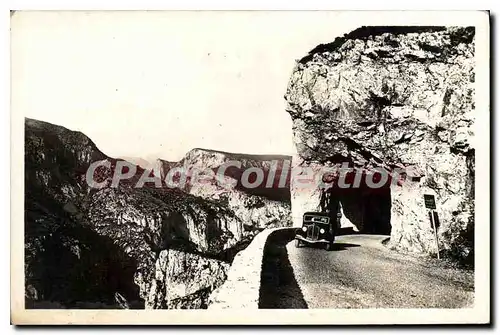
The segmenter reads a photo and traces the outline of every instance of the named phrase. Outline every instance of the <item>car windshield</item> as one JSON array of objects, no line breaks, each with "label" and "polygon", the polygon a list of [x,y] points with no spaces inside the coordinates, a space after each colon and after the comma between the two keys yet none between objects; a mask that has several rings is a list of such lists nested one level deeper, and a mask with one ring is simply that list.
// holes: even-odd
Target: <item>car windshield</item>
[{"label": "car windshield", "polygon": [[304,223],[318,223],[327,224],[329,223],[329,219],[327,216],[309,215],[305,215],[304,218]]}]

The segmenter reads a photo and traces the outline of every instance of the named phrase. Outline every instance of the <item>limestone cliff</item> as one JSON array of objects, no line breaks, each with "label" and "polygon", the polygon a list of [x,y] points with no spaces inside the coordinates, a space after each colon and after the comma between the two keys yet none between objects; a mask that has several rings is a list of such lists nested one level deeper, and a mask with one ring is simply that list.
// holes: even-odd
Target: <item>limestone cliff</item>
[{"label": "limestone cliff", "polygon": [[[158,159],[156,163],[157,172],[163,180],[168,171],[177,167],[183,167],[185,172],[193,168],[199,171],[209,171],[216,174],[223,165],[229,162],[240,162],[240,167],[229,166],[225,171],[222,184],[216,177],[202,182],[188,182],[181,189],[186,192],[204,199],[210,199],[219,201],[227,206],[241,220],[241,224],[230,228],[231,232],[240,239],[245,237],[252,236],[264,228],[287,226],[291,224],[290,192],[289,188],[290,174],[290,163],[291,157],[282,155],[256,155],[238,154],[198,148],[192,150],[179,162],[169,162]],[[245,187],[241,177],[247,168],[257,168],[262,170],[264,178],[261,184],[254,187]],[[276,164],[272,173],[271,171],[273,164]]]},{"label": "limestone cliff", "polygon": [[[380,223],[372,219],[384,217],[391,227],[391,246],[400,250],[415,252],[436,253],[429,217],[424,205],[423,194],[435,194],[440,226],[438,232],[442,250],[452,256],[465,261],[473,261],[474,201],[474,40],[475,32],[473,27],[362,27],[327,44],[319,45],[297,63],[290,79],[286,95],[287,111],[293,119],[294,139],[298,154],[293,160],[293,166],[312,166],[318,168],[348,162],[351,167],[370,171],[377,167],[393,172],[396,167],[408,170],[404,183],[383,191],[382,197],[353,190],[341,200],[347,219],[361,230],[369,230]],[[292,208],[294,220],[298,220],[300,213],[315,207],[318,201],[318,190],[298,191],[292,180]]]}]

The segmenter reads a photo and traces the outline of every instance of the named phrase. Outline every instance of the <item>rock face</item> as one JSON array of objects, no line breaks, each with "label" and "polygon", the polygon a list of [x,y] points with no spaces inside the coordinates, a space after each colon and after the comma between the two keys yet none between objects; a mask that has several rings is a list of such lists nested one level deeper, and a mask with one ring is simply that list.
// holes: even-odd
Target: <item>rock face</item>
[{"label": "rock face", "polygon": [[[276,200],[282,202],[286,202],[290,200],[290,193],[289,189],[290,181],[290,162],[292,157],[284,155],[259,155],[239,154],[199,148],[195,148],[188,152],[184,158],[178,162],[171,162],[159,159],[155,163],[155,173],[164,180],[169,171],[175,168],[184,168],[186,171],[193,168],[199,171],[205,171],[203,175],[213,174],[217,175],[219,170],[224,167],[224,187],[218,187],[221,189],[237,190],[252,195],[261,196],[271,200]],[[247,185],[242,181],[248,179],[243,175],[247,169],[258,169],[262,170],[262,182],[254,185]],[[189,183],[182,189],[187,192],[198,192],[191,189],[194,186],[198,186],[203,183]],[[252,173],[247,177],[251,184],[256,181],[255,174]],[[241,165],[235,167],[235,163]]]},{"label": "rock face", "polygon": [[[389,223],[391,227],[391,246],[397,249],[412,252],[435,253],[435,245],[429,217],[424,205],[423,194],[435,194],[439,224],[440,249],[459,259],[466,261],[473,261],[474,199],[474,146],[473,139],[474,111],[474,27],[362,27],[328,44],[318,46],[296,64],[291,77],[286,95],[287,109],[293,120],[294,139],[298,154],[293,160],[293,166],[321,168],[347,162],[351,168],[359,168],[369,174],[377,167],[391,172],[398,168],[405,168],[404,183],[394,183],[377,191],[352,189],[340,196],[346,219],[363,231],[376,231],[381,224]],[[292,180],[292,209],[295,223],[299,221],[301,213],[317,206],[319,190],[298,190]],[[385,217],[384,222],[374,222],[373,218]]]},{"label": "rock face", "polygon": [[[226,270],[235,253],[253,237],[254,232],[243,233],[248,218],[230,208],[227,201],[199,197],[175,188],[156,188],[153,181],[140,188],[134,187],[144,171],[138,165],[136,174],[116,187],[93,188],[87,184],[86,173],[90,163],[109,160],[112,169],[95,172],[96,180],[110,182],[113,170],[120,161],[106,156],[84,134],[36,120],[26,119],[25,128],[25,242],[26,304],[28,308],[55,306],[68,308],[204,308],[209,293],[225,279]],[[281,218],[252,224],[261,227],[272,222],[280,224]],[[287,201],[283,208],[290,207]],[[269,215],[282,212],[276,210]]]},{"label": "rock face", "polygon": [[[235,236],[252,235],[264,228],[287,226],[291,224],[290,192],[289,188],[290,176],[290,167],[291,157],[280,155],[244,155],[197,148],[192,150],[179,162],[169,162],[158,159],[156,163],[156,172],[163,180],[171,169],[182,168],[186,171],[193,169],[200,171],[207,171],[205,175],[219,173],[219,169],[230,162],[239,162],[241,167],[229,166],[220,174],[224,177],[222,184],[215,177],[202,182],[187,182],[181,189],[186,192],[204,199],[215,199],[225,204],[241,220],[242,224],[235,227],[232,231]],[[244,170],[254,167],[263,171],[262,183],[253,187],[248,187],[243,181]],[[249,175],[249,179],[252,183],[256,179]]]},{"label": "rock face", "polygon": [[230,264],[217,260],[211,259],[194,254],[175,250],[163,250],[160,254],[155,265],[155,276],[152,283],[152,287],[149,293],[148,300],[150,307],[155,308],[191,308],[189,309],[207,308],[208,299],[211,292],[222,284],[226,278],[226,274]]}]

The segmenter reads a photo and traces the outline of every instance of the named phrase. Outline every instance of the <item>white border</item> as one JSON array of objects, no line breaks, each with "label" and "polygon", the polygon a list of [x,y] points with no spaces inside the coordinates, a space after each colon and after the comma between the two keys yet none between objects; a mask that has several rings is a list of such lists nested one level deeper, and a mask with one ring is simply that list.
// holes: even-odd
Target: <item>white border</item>
[{"label": "white border", "polygon": [[[476,302],[474,308],[457,310],[423,309],[334,310],[296,310],[250,311],[246,310],[216,311],[195,311],[173,310],[143,311],[117,311],[101,310],[97,311],[23,310],[24,291],[23,254],[23,214],[24,181],[23,174],[14,171],[23,171],[24,155],[23,151],[24,121],[23,116],[12,112],[11,119],[11,172],[11,235],[11,291],[13,298],[11,302],[12,319],[13,323],[51,324],[55,323],[132,324],[297,324],[385,324],[470,323],[483,323],[489,320],[490,269],[489,222],[489,108],[489,30],[487,13],[481,12],[403,12],[395,13],[362,11],[354,14],[366,17],[365,25],[476,25],[476,82],[478,86],[476,90],[476,144],[476,274],[475,278]],[[139,5],[124,1],[122,9],[144,8],[146,2]],[[193,2],[170,8],[208,8]],[[90,0],[88,6],[96,9],[113,8]],[[45,8],[70,9],[74,6],[57,4]],[[15,8],[31,8],[20,3]],[[209,5],[213,9],[229,7]]]}]

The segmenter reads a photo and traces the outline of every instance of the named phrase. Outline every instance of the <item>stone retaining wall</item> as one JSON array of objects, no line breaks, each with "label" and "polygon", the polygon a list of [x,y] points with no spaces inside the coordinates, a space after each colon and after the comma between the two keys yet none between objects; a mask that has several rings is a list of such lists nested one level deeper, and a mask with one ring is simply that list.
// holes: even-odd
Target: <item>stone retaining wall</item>
[{"label": "stone retaining wall", "polygon": [[279,234],[285,236],[289,235],[296,228],[288,227],[277,228],[267,229],[258,234],[253,240],[248,247],[237,254],[229,270],[227,279],[222,286],[217,289],[210,295],[208,309],[239,309],[243,308],[248,309],[259,309],[259,299],[261,283],[261,276],[264,252],[268,241],[272,234],[273,240]]}]

